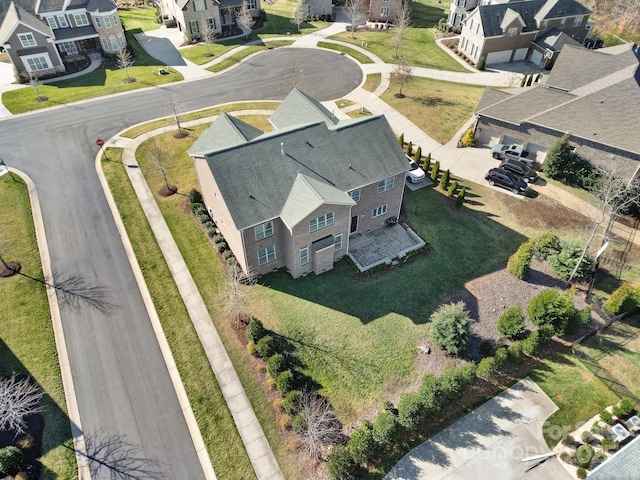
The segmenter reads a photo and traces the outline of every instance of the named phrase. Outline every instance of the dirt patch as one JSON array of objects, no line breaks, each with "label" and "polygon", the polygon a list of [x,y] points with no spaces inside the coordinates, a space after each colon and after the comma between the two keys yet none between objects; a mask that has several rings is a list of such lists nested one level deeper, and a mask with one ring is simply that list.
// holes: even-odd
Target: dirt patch
[{"label": "dirt patch", "polygon": [[158,190],[158,194],[162,197],[168,197],[175,194],[178,190],[177,186],[173,185],[164,185]]},{"label": "dirt patch", "polygon": [[12,276],[20,272],[21,268],[21,263],[12,261],[5,264],[0,265],[0,278],[4,278]]}]

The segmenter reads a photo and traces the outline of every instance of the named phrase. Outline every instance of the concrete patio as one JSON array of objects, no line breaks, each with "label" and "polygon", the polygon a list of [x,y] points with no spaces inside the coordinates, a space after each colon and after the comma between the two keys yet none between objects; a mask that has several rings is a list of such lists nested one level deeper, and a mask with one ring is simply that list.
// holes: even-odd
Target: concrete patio
[{"label": "concrete patio", "polygon": [[426,244],[419,236],[408,227],[405,227],[399,224],[383,227],[374,231],[363,233],[355,233],[349,237],[349,247],[348,254],[361,272],[368,270],[378,265],[391,263],[396,259],[400,259],[408,253],[420,249]]}]

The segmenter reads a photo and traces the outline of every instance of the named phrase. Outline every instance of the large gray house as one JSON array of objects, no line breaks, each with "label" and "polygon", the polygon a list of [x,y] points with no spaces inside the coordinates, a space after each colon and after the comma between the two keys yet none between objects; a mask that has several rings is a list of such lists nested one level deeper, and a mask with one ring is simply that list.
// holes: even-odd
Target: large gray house
[{"label": "large gray house", "polygon": [[260,275],[285,266],[294,278],[313,272],[317,274],[333,268],[333,263],[349,252],[349,236],[358,232],[370,232],[384,227],[388,219],[399,216],[408,164],[403,152],[384,115],[340,121],[318,102],[297,90],[293,90],[269,118],[275,130],[265,133],[233,117],[223,114],[202,134],[189,151],[193,158],[205,203],[243,271]]}]

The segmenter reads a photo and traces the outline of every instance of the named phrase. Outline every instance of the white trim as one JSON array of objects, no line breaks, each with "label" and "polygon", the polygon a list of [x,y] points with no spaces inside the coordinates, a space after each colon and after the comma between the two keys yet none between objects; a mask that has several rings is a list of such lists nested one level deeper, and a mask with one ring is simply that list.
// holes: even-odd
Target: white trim
[{"label": "white trim", "polygon": [[[53,69],[54,67],[48,52],[41,53],[29,55],[24,55],[19,57],[21,60],[25,68],[28,73],[33,72],[37,72],[49,70]],[[48,67],[36,70],[32,70],[28,60],[33,59],[44,59]]]}]

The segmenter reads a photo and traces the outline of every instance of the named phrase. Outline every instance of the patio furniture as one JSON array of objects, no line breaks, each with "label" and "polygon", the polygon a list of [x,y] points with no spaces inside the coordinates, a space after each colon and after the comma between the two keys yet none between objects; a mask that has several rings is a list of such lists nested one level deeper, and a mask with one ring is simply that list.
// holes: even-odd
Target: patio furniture
[{"label": "patio furniture", "polygon": [[624,423],[628,430],[635,433],[640,432],[640,419],[636,414],[625,421],[624,422]]}]

